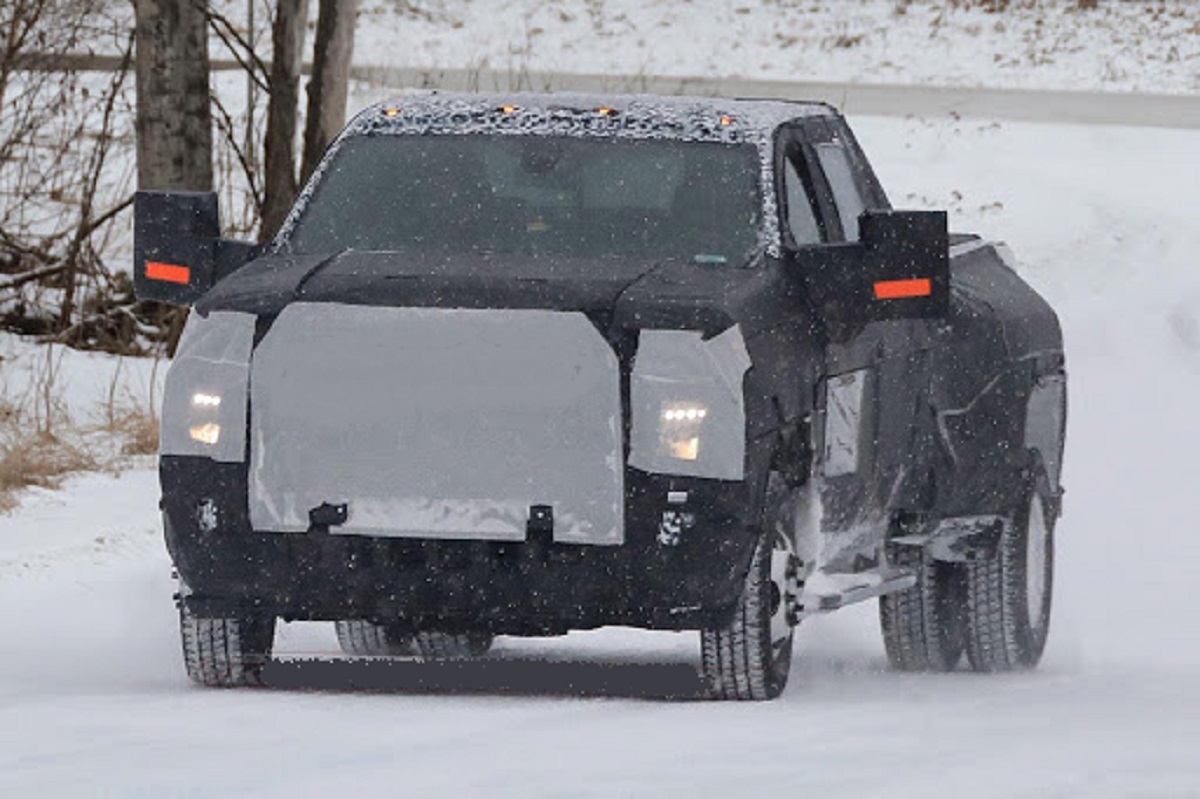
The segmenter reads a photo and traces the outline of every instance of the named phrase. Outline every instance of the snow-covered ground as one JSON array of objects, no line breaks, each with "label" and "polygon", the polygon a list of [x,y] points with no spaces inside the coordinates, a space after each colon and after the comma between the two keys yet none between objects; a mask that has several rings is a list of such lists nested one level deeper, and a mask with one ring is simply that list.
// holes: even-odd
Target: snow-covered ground
[{"label": "snow-covered ground", "polygon": [[[1019,675],[900,675],[887,672],[872,603],[804,623],[789,691],[780,701],[755,706],[676,701],[695,688],[696,636],[611,630],[546,640],[500,640],[493,658],[474,666],[356,664],[332,676],[366,689],[328,690],[329,664],[303,661],[269,671],[273,691],[203,691],[188,686],[179,660],[169,568],[157,530],[155,477],[150,470],[73,478],[65,491],[28,493],[21,508],[0,521],[0,796],[330,796],[705,796],[1189,797],[1200,795],[1200,646],[1193,593],[1200,564],[1200,503],[1190,462],[1200,447],[1200,276],[1194,265],[1200,246],[1200,132],[864,118],[852,120],[897,205],[950,206],[957,228],[1006,238],[1023,260],[1025,274],[1058,305],[1065,325],[1072,396],[1052,638],[1041,670]],[[336,652],[328,625],[289,625],[279,631],[279,649],[294,656]]]},{"label": "snow-covered ground", "polygon": [[116,358],[103,353],[76,350],[63,346],[40,346],[31,339],[0,331],[0,402],[13,406],[26,407],[37,405],[48,393],[59,409],[80,422],[86,422],[110,403],[125,401],[148,405],[161,397],[162,380],[168,364],[165,360],[149,358]]},{"label": "snow-covered ground", "polygon": [[1188,0],[1102,0],[1094,10],[1080,10],[1078,0],[1014,0],[1004,13],[989,13],[982,4],[941,0],[539,0],[428,0],[418,3],[401,0],[363,0],[355,46],[355,64],[377,66],[485,69],[514,73],[576,72],[628,76],[748,77],[779,80],[1191,93],[1200,91],[1200,5]]},{"label": "snow-covered ground", "polygon": [[[581,72],[600,75],[735,78],[814,82],[908,84],[1191,94],[1200,92],[1200,5],[1191,0],[1099,0],[1095,8],[1081,9],[1079,0],[995,0],[1008,8],[998,14],[983,0],[360,0],[354,52],[355,66],[448,70],[492,70],[516,75]],[[125,43],[125,25],[132,23],[132,6],[119,0],[106,0],[104,36],[96,35],[74,48],[80,52],[119,55]],[[269,58],[273,3],[257,0],[254,37],[260,57]],[[246,32],[247,0],[212,0],[213,7],[242,33]],[[215,34],[209,38],[214,59],[228,60],[233,56]],[[309,3],[309,53],[319,4]]]}]

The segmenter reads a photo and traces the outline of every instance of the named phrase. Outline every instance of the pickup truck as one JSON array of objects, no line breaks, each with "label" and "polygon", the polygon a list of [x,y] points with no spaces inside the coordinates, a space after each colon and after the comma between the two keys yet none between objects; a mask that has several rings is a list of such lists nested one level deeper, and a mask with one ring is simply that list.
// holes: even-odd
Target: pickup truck
[{"label": "pickup truck", "polygon": [[203,686],[247,685],[261,680],[277,620],[334,620],[343,651],[358,656],[472,657],[486,653],[495,636],[541,636],[609,625],[700,632],[699,673],[714,699],[775,699],[788,683],[795,626],[805,617],[877,597],[887,658],[897,670],[952,671],[963,658],[977,672],[1034,667],[1047,641],[1066,414],[1066,371],[1061,331],[1053,309],[1021,279],[1006,245],[948,232],[945,212],[894,210],[844,117],[825,103],[635,96],[433,94],[410,95],[362,110],[334,142],[272,242],[260,248],[221,238],[215,194],[140,191],[135,202],[135,282],[140,297],[193,307],[165,382],[159,468],[166,542],[180,578],[179,606],[186,673]]}]

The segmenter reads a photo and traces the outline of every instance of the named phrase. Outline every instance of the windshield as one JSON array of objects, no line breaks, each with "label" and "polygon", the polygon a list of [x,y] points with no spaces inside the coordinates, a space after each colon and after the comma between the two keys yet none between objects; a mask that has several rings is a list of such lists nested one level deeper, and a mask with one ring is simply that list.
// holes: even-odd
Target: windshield
[{"label": "windshield", "polygon": [[712,263],[744,261],[757,244],[760,219],[757,154],[753,145],[653,140],[531,136],[448,135],[436,136],[361,136],[347,141],[335,155],[284,244],[293,252],[322,254],[353,250],[381,251],[413,249],[449,252],[499,252],[579,256],[628,255],[683,258]]}]

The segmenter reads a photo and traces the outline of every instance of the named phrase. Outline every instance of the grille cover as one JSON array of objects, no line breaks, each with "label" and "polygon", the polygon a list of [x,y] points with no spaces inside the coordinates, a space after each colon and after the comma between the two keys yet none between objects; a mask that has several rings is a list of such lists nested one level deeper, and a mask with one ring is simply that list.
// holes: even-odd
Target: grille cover
[{"label": "grille cover", "polygon": [[324,503],[350,505],[347,522],[330,530],[336,534],[454,539],[524,540],[531,505],[552,506],[556,542],[615,545],[623,542],[623,487],[619,366],[614,352],[581,312],[374,307],[321,303],[295,303],[284,309],[253,355],[251,369],[250,518],[255,530],[283,532],[307,531],[310,511]]}]

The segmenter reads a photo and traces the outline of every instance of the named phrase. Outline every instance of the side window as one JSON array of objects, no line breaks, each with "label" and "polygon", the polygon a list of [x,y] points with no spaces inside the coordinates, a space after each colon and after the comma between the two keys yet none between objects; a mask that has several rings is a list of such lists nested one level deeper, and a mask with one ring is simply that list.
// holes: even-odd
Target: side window
[{"label": "side window", "polygon": [[846,241],[857,241],[859,237],[859,217],[865,208],[865,203],[856,184],[852,166],[845,148],[838,143],[822,143],[815,146],[817,158],[833,193]]},{"label": "side window", "polygon": [[787,225],[795,243],[799,245],[818,244],[823,240],[814,210],[814,206],[809,190],[797,169],[793,158],[786,158],[784,176],[785,201],[787,208]]}]

